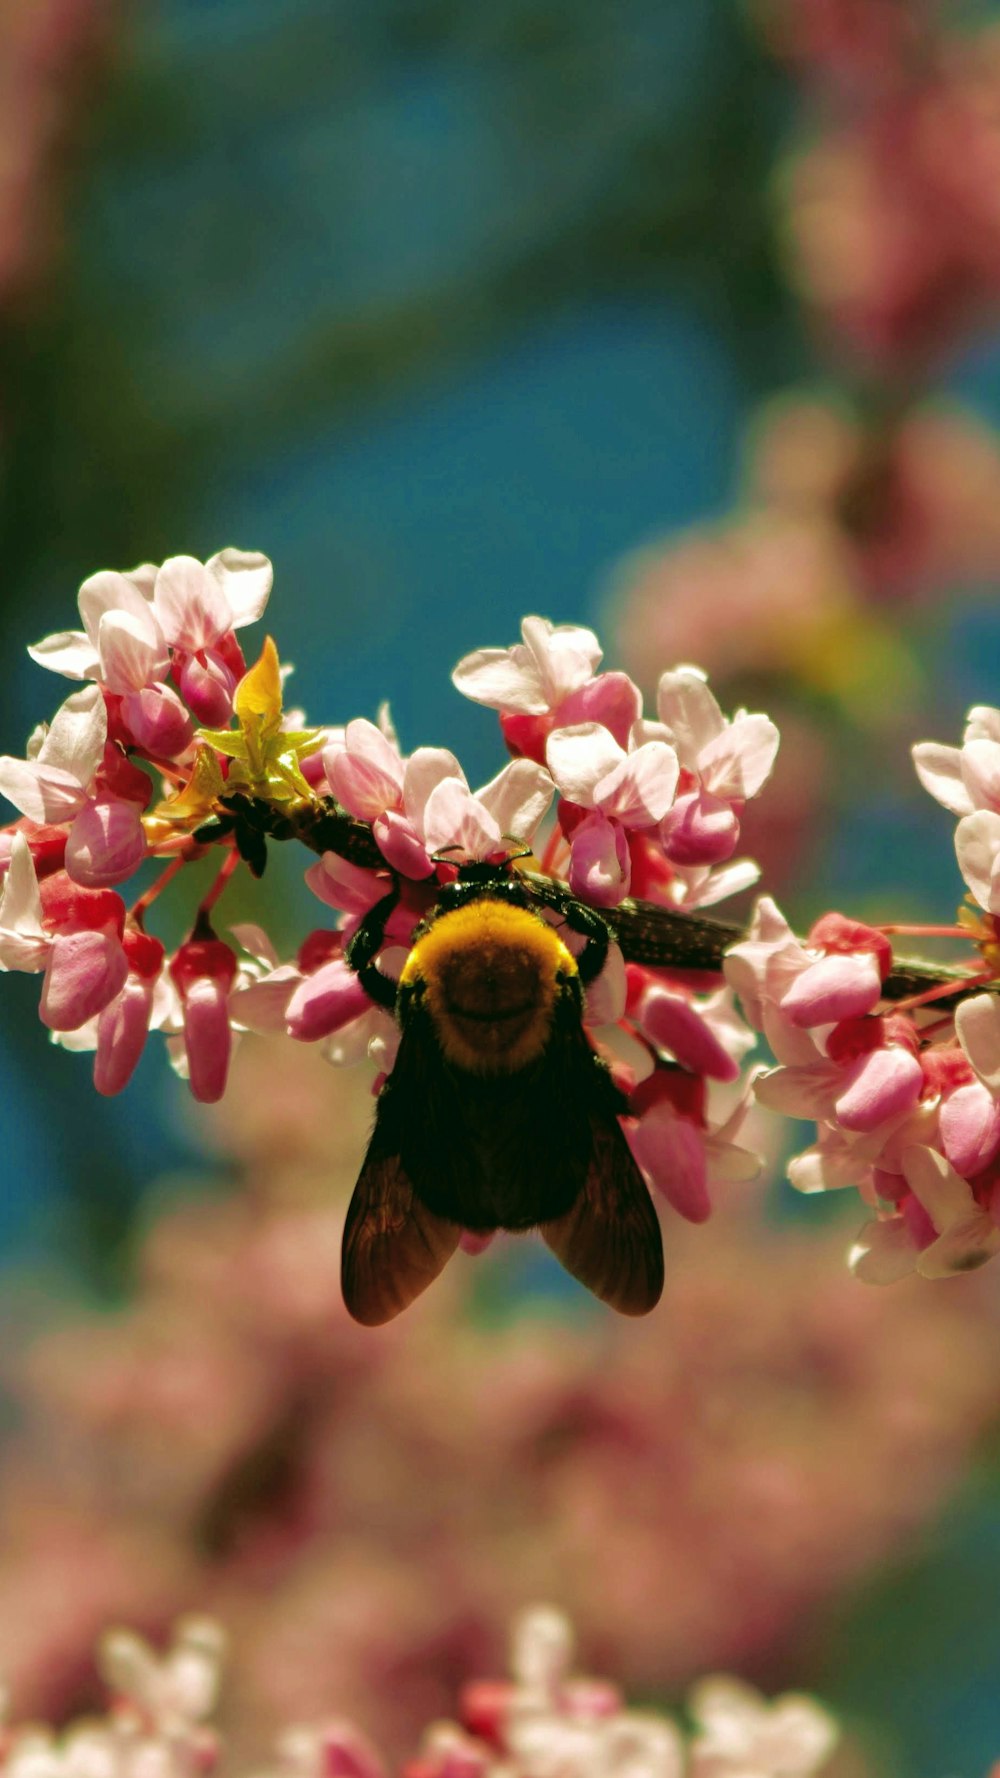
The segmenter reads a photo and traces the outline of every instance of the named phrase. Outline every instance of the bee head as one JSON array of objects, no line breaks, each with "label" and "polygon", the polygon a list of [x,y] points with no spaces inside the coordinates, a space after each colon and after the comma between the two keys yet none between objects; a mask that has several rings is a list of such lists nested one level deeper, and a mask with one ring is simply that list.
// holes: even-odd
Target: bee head
[{"label": "bee head", "polygon": [[481,870],[493,868],[493,878],[484,880],[484,894],[437,915],[413,946],[398,983],[404,996],[418,995],[431,1018],[443,1053],[449,1062],[465,1071],[485,1075],[509,1074],[525,1067],[541,1053],[549,1039],[554,1008],[560,993],[579,993],[576,961],[555,930],[530,909],[488,893],[490,882],[497,883],[496,867],[468,866]]}]

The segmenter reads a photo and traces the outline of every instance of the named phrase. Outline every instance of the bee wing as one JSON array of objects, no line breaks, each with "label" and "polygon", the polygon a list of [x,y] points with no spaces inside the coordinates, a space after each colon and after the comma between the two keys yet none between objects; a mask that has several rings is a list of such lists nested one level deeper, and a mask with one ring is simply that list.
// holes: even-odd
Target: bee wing
[{"label": "bee wing", "polygon": [[342,1246],[342,1292],[349,1314],[363,1325],[378,1326],[393,1318],[434,1281],[459,1244],[460,1226],[433,1213],[419,1199],[397,1153],[385,1144],[377,1125],[348,1210]]},{"label": "bee wing", "polygon": [[660,1225],[648,1190],[615,1115],[591,1112],[592,1153],[582,1189],[573,1207],[564,1215],[539,1225],[543,1238],[570,1274],[618,1312],[637,1317],[655,1308],[665,1279]]}]

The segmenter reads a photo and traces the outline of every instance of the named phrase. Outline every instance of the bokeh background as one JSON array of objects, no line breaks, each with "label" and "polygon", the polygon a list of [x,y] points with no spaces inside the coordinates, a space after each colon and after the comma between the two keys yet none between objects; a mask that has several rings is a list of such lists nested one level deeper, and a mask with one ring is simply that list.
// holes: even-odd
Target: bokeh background
[{"label": "bokeh background", "polygon": [[[1000,43],[992,6],[885,0],[6,0],[0,11],[0,450],[2,746],[14,753],[57,697],[23,646],[71,622],[76,586],[91,570],[235,544],[271,555],[277,580],[268,618],[310,718],[340,722],[389,700],[404,743],[454,746],[475,783],[501,763],[492,719],[450,691],[449,668],[471,646],[512,641],[523,612],[595,624],[611,656],[651,687],[661,666],[694,659],[727,702],[769,710],[787,738],[776,784],[746,836],[795,920],[837,905],[869,917],[947,920],[960,896],[947,816],[914,784],[908,744],[956,737],[967,705],[1000,702]],[[159,1632],[178,1608],[209,1606],[231,1624],[245,1734],[260,1748],[276,1718],[348,1706],[399,1748],[478,1664],[494,1665],[507,1611],[539,1591],[576,1610],[585,1654],[647,1697],[677,1698],[695,1672],[725,1664],[771,1686],[814,1686],[852,1725],[855,1761],[879,1771],[981,1773],[1000,1752],[1000,1312],[991,1277],[870,1293],[841,1275],[852,1213],[795,1201],[780,1168],[699,1230],[673,1229],[665,1305],[640,1331],[593,1318],[532,1251],[469,1260],[405,1329],[372,1337],[347,1327],[337,1300],[336,1227],[365,1136],[365,1082],[331,1076],[313,1054],[246,1047],[225,1109],[199,1120],[155,1048],[120,1103],[97,1100],[85,1062],[48,1048],[30,977],[4,983],[0,1511],[0,1662],[26,1707],[64,1713],[85,1705],[92,1634],[123,1615]],[[292,940],[308,903],[298,861],[283,860],[262,886],[270,924]]]}]

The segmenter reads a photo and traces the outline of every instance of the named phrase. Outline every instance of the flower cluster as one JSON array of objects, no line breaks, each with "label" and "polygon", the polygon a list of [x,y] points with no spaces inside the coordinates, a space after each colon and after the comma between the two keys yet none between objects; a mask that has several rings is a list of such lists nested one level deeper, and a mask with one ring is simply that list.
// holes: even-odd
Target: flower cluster
[{"label": "flower cluster", "polygon": [[[573,1778],[789,1778],[812,1778],[837,1742],[836,1722],[812,1698],[790,1694],[770,1703],[744,1683],[717,1676],[701,1682],[690,1698],[691,1734],[659,1712],[629,1710],[612,1681],[571,1677],[572,1634],[566,1618],[553,1608],[537,1607],[524,1611],[512,1629],[512,1680],[473,1682],[462,1691],[459,1723],[438,1722],[428,1727],[421,1752],[402,1767],[402,1778]],[[164,1778],[202,1778],[218,1769],[225,1750],[221,1736],[207,1724],[216,1704],[225,1642],[219,1627],[210,1620],[188,1619],[178,1624],[172,1644],[161,1657],[136,1633],[118,1630],[105,1635],[99,1651],[99,1668],[113,1700],[106,1716],[76,1722],[59,1734],[41,1725],[7,1728],[0,1754],[0,1769],[10,1778],[74,1778],[97,1771],[111,1778],[137,1778],[154,1771]],[[388,1778],[389,1768],[371,1741],[348,1721],[334,1719],[286,1730],[261,1778]]]},{"label": "flower cluster", "polygon": [[[121,1091],[133,1073],[150,1027],[162,1030],[197,1099],[212,1101],[224,1091],[234,1038],[249,1028],[322,1044],[333,1062],[372,1057],[383,1072],[392,1066],[397,1034],[392,1018],[369,1000],[344,951],[359,922],[391,892],[396,898],[377,967],[397,977],[417,925],[461,863],[503,861],[538,846],[543,874],[567,877],[572,896],[608,911],[634,892],[675,911],[701,909],[757,880],[757,866],[735,857],[744,807],[768,779],[779,742],[766,715],[724,716],[700,671],[685,666],[661,675],[654,718],[644,716],[640,689],[622,672],[600,672],[601,649],[592,631],[527,617],[517,646],[474,652],[454,672],[459,691],[498,710],[510,760],[489,783],[474,791],[452,752],[428,745],[403,754],[387,712],[312,731],[284,711],[280,661],[271,640],[248,670],[235,632],[262,615],[272,581],[266,557],[228,549],[202,564],[187,556],[86,580],[78,597],[83,629],[49,636],[29,651],[37,662],[83,684],[30,740],[25,758],[0,758],[0,789],[22,814],[1,836],[0,965],[43,974],[40,1016],[62,1043],[95,1052],[94,1081],[102,1093]],[[709,1178],[748,1178],[758,1161],[735,1143],[747,1096],[709,1109],[708,1088],[736,1082],[750,1038],[718,976],[700,995],[684,979],[629,965],[616,946],[588,997],[587,1024],[629,1098],[628,1130],[641,1166],[687,1217],[707,1216]],[[319,857],[305,874],[312,891],[338,918],[306,935],[294,960],[282,960],[262,927],[244,923],[221,937],[212,913],[228,878],[243,861],[260,874],[269,837],[303,839]],[[212,846],[222,855],[218,875],[173,956],[146,923],[162,886]],[[161,873],[128,907],[120,886],[151,858],[163,861]],[[546,841],[537,837],[554,807]]]},{"label": "flower cluster", "polygon": [[855,1184],[876,1215],[862,1230],[850,1258],[859,1277],[885,1283],[914,1270],[933,1278],[974,1269],[1000,1250],[1000,1002],[994,993],[972,991],[994,981],[1000,956],[996,916],[1000,909],[1000,711],[979,706],[970,712],[962,748],[922,742],[912,750],[919,779],[935,798],[959,818],[954,845],[974,908],[962,908],[954,928],[911,928],[973,941],[977,960],[942,986],[960,1004],[942,1012],[940,987],[888,1008],[882,996],[892,957],[889,933],[829,913],[817,922],[804,945],[794,936],[772,899],[761,899],[746,940],[730,950],[725,972],[754,1027],[765,1033],[779,1065],[757,1078],[755,1090],[762,1103],[786,1115],[817,1119],[817,1143],[789,1163],[789,1179],[805,1193]]}]

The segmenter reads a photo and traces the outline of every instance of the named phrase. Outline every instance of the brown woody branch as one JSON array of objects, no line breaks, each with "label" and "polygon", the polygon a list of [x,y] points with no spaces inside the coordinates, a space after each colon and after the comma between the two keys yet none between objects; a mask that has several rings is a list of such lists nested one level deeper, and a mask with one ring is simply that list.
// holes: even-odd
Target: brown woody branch
[{"label": "brown woody branch", "polygon": [[[746,936],[743,926],[697,913],[683,913],[646,901],[630,900],[602,911],[627,961],[662,969],[698,975],[720,976],[726,950]],[[314,852],[332,851],[360,868],[386,868],[369,825],[350,816],[328,801],[317,811],[305,811],[290,824],[295,836]],[[945,1013],[969,993],[982,991],[983,983],[967,984],[967,972],[960,967],[949,967],[913,959],[899,959],[883,985],[883,998],[895,1003],[954,982],[954,993],[943,994],[933,1003]]]}]

